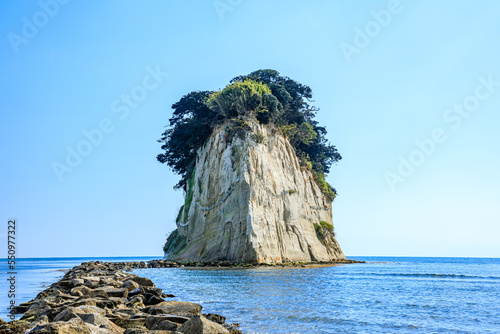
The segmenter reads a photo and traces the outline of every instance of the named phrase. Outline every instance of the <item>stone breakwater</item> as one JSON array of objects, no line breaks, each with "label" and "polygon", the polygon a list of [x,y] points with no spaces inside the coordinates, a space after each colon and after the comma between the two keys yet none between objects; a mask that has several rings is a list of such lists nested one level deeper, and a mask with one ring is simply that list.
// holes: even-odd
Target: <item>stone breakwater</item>
[{"label": "stone breakwater", "polygon": [[126,271],[136,268],[161,268],[182,266],[182,264],[159,260],[146,262],[119,263],[87,262],[73,268],[66,273],[63,278],[38,294],[32,301],[18,305],[15,310],[17,314],[23,314],[20,320],[7,323],[0,320],[0,333],[22,333],[33,334],[52,333],[66,334],[75,333],[79,334],[102,333],[138,334],[155,333],[159,334],[178,333],[208,334],[223,333],[242,333],[237,328],[237,324],[225,324],[225,317],[215,314],[201,314],[202,306],[195,303],[167,300],[175,295],[163,293],[151,280]]}]

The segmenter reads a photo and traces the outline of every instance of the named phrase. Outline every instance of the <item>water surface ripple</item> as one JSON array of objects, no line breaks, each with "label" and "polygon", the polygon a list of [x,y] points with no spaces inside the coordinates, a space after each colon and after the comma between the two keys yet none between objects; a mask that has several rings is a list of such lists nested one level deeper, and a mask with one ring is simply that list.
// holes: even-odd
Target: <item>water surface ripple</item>
[{"label": "water surface ripple", "polygon": [[452,258],[355,258],[369,263],[317,268],[263,268],[241,269],[161,269],[134,270],[137,274],[150,278],[167,293],[175,293],[178,300],[197,302],[204,306],[203,313],[219,313],[228,317],[227,321],[241,323],[243,332],[250,333],[500,333],[500,259]]}]

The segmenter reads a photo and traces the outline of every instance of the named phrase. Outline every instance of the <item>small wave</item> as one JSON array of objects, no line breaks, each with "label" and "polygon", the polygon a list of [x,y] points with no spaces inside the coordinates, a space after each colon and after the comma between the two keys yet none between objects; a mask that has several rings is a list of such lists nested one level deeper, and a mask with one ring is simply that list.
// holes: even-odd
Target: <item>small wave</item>
[{"label": "small wave", "polygon": [[471,276],[459,274],[432,274],[426,273],[420,274],[414,273],[410,274],[402,273],[399,273],[395,274],[381,274],[384,275],[393,276],[414,277],[438,278],[443,278],[464,279],[491,279],[495,280],[496,279],[500,279],[500,277],[480,276]]},{"label": "small wave", "polygon": [[[453,279],[470,279],[493,280],[500,280],[500,277],[494,276],[473,276],[458,274],[443,274],[421,273],[357,273],[356,276],[381,276],[388,277],[386,276],[399,277],[404,277],[427,278],[440,278],[444,279],[448,278]],[[353,275],[353,273],[348,273],[349,276]]]}]

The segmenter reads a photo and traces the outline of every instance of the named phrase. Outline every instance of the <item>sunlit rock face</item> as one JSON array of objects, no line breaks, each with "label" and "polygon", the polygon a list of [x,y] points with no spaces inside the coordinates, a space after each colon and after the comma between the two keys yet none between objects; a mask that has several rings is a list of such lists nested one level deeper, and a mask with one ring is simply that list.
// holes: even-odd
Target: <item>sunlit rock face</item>
[{"label": "sunlit rock face", "polygon": [[185,193],[185,203],[177,219],[177,230],[172,233],[165,246],[165,258],[169,260],[206,262],[217,261],[244,262],[328,261],[346,258],[333,234],[331,201],[323,194],[313,179],[311,172],[300,165],[292,146],[274,127],[248,121],[245,129],[235,129],[230,121],[217,127],[208,141],[197,153],[196,167],[188,182]]}]

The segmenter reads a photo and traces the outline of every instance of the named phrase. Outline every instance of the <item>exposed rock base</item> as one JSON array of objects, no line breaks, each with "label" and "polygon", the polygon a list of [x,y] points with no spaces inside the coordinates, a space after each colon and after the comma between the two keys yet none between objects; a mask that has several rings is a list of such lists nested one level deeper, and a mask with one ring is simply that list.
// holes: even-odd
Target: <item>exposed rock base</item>
[{"label": "exposed rock base", "polygon": [[[233,123],[227,122],[217,127],[209,140],[197,153],[196,166],[187,183],[184,206],[180,210],[177,220],[177,229],[170,236],[164,248],[166,260],[202,262],[220,261],[260,263],[275,263],[295,261],[332,261],[346,259],[333,233],[331,200],[324,195],[314,180],[312,173],[308,169],[301,166],[292,146],[275,128],[249,121],[235,128]],[[331,226],[330,230],[320,234],[315,226]]]}]

